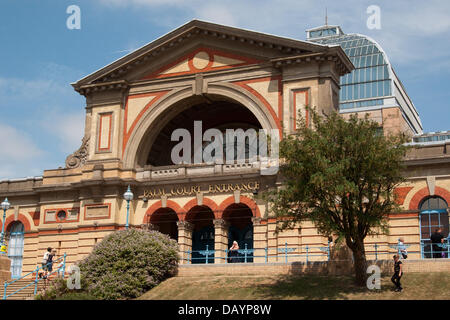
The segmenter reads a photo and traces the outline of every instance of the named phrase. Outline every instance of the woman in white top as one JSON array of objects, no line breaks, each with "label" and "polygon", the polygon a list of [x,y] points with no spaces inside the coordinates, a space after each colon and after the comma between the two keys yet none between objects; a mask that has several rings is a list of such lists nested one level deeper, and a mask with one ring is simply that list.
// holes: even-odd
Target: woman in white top
[{"label": "woman in white top", "polygon": [[239,246],[237,242],[238,241],[233,241],[233,243],[229,250],[230,250],[230,253],[231,261],[229,262],[233,263],[238,262],[238,254]]},{"label": "woman in white top", "polygon": [[44,271],[43,273],[39,273],[39,275],[41,278],[43,274],[44,279],[46,278],[48,271],[48,263],[49,257],[52,251],[52,248],[50,247],[48,247],[46,252],[44,254],[42,261],[42,270]]}]

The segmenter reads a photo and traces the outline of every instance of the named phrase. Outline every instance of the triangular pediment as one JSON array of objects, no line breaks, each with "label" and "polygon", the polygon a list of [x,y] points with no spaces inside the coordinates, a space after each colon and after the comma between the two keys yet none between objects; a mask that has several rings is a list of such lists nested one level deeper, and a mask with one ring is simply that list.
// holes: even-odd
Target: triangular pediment
[{"label": "triangular pediment", "polygon": [[[123,81],[131,81],[154,78],[161,78],[196,72],[204,72],[236,67],[253,64],[294,55],[311,54],[327,51],[328,47],[323,45],[265,34],[201,21],[193,20],[158,39],[78,81],[73,84],[75,89],[100,83],[113,83]],[[167,57],[171,57],[170,62]]]},{"label": "triangular pediment", "polygon": [[233,68],[248,65],[264,62],[262,60],[237,54],[224,50],[215,49],[210,47],[202,46],[193,50],[170,63],[161,67],[155,71],[145,75],[142,80],[159,78],[163,78],[196,73],[214,71]]}]

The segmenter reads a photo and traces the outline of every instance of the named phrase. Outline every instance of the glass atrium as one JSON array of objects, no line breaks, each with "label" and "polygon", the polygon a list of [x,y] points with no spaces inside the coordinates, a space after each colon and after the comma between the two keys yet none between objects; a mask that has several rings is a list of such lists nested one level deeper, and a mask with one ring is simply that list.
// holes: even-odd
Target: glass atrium
[{"label": "glass atrium", "polygon": [[340,94],[340,113],[380,109],[384,107],[389,107],[400,106],[404,118],[414,133],[418,134],[422,133],[422,127],[418,113],[392,68],[385,53],[379,45],[373,40],[363,35],[357,34],[344,34],[339,26],[324,26],[307,30],[307,40],[313,42],[326,45],[340,45],[353,63],[356,68],[352,72],[341,77],[340,82],[341,87]]}]

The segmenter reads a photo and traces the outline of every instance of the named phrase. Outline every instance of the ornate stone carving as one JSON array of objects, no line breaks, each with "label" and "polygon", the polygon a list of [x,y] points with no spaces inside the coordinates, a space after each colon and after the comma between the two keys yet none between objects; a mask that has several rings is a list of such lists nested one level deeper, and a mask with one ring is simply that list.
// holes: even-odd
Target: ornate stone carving
[{"label": "ornate stone carving", "polygon": [[262,218],[260,217],[253,217],[251,218],[253,225],[260,225],[261,223]]},{"label": "ornate stone carving", "polygon": [[229,224],[228,222],[223,219],[214,219],[213,222],[215,227],[218,228],[228,228]]},{"label": "ornate stone carving", "polygon": [[70,169],[77,168],[83,166],[87,159],[88,153],[89,142],[90,138],[89,136],[85,136],[82,140],[82,144],[80,148],[75,152],[67,157],[66,160],[66,168]]},{"label": "ornate stone carving", "polygon": [[184,229],[188,231],[192,231],[194,229],[194,225],[186,221],[177,221],[177,225],[179,230],[182,229]]}]

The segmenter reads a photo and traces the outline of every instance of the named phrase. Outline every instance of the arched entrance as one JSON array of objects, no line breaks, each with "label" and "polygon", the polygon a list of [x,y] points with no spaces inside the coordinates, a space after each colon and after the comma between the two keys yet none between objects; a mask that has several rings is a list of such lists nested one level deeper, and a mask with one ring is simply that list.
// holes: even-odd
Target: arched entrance
[{"label": "arched entrance", "polygon": [[22,271],[23,260],[24,240],[24,225],[19,221],[15,221],[8,226],[9,237],[8,238],[8,256],[11,260],[11,275],[13,279],[20,278]]},{"label": "arched entrance", "polygon": [[207,251],[214,250],[215,248],[215,234],[213,221],[214,219],[214,213],[208,206],[194,206],[186,215],[186,220],[193,225],[192,242],[192,253],[191,260],[192,264],[210,263],[214,263],[214,252],[208,252],[208,261],[206,258]]},{"label": "arched entrance", "polygon": [[[280,129],[278,121],[268,110],[266,105],[249,92],[236,85],[226,84],[209,84],[208,89],[208,94],[200,95],[192,95],[192,88],[175,90],[165,95],[143,114],[130,134],[124,149],[123,159],[125,167],[134,168],[144,168],[150,164],[158,166],[168,162],[167,155],[160,150],[169,148],[171,135],[165,136],[167,130],[172,133],[171,129],[188,129],[184,125],[192,126],[191,120],[200,121],[207,125],[203,127],[203,131],[208,129],[226,124],[227,126],[236,122],[248,124],[250,128],[262,128],[267,130]],[[159,143],[162,131],[166,144]],[[198,107],[202,110],[192,109],[193,113],[185,110]],[[172,121],[184,112],[184,116]],[[200,117],[193,117],[194,113]],[[217,120],[214,124],[210,120]],[[183,117],[187,115],[189,119]],[[246,130],[246,126],[241,129]]]},{"label": "arched entrance", "polygon": [[423,250],[422,254],[424,258],[441,258],[441,248],[431,244],[430,236],[438,229],[442,229],[442,234],[445,236],[449,234],[449,218],[447,209],[448,205],[444,199],[438,196],[432,196],[424,199],[420,205],[420,220],[421,242],[423,245],[422,250]]},{"label": "arched entrance", "polygon": [[155,229],[162,233],[167,235],[174,240],[178,241],[178,230],[177,223],[179,219],[176,213],[173,209],[169,208],[160,208],[150,215],[148,219],[148,223],[155,227]]},{"label": "arched entrance", "polygon": [[[183,105],[178,105],[178,113],[173,115],[166,122],[154,139],[147,155],[145,165],[160,166],[166,166],[174,164],[171,158],[171,152],[175,146],[180,142],[171,140],[171,135],[177,129],[184,129],[188,131],[192,137],[191,146],[191,163],[195,163],[194,159],[195,145],[193,140],[195,136],[194,129],[194,122],[201,122],[202,130],[202,138],[205,131],[212,128],[217,129],[222,132],[224,139],[223,143],[225,150],[228,143],[235,150],[237,141],[227,142],[225,134],[227,129],[241,129],[245,131],[252,128],[257,133],[261,126],[256,118],[249,109],[237,103],[226,100],[209,100],[187,99]],[[205,141],[202,145],[203,149],[211,143]],[[248,144],[247,146],[245,155],[248,157]],[[237,160],[236,151],[233,157]]]},{"label": "arched entrance", "polygon": [[245,204],[240,203],[230,205],[225,209],[222,216],[224,220],[228,222],[229,226],[228,235],[228,247],[232,246],[233,241],[237,241],[239,246],[240,250],[238,261],[241,262],[253,262],[253,253],[249,252],[245,255],[244,249],[252,250],[254,246],[253,243],[253,224],[251,219],[253,215],[251,209]]}]

